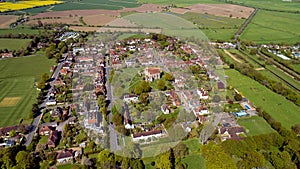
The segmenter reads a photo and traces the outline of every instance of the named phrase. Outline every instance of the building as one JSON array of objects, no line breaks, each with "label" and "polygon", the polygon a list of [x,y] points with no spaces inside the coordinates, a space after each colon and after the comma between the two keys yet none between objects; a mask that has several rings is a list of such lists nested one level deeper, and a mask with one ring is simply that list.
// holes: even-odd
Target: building
[{"label": "building", "polygon": [[239,127],[220,127],[219,129],[219,133],[221,137],[221,141],[230,140],[228,139],[235,140],[240,140],[244,139],[245,135],[245,131],[244,131],[243,127],[237,126]]},{"label": "building", "polygon": [[165,114],[169,114],[171,112],[169,108],[166,104],[163,104],[161,107],[161,111]]},{"label": "building", "polygon": [[133,141],[136,142],[142,140],[147,140],[147,139],[152,137],[159,138],[163,136],[164,135],[163,130],[153,130],[149,131],[138,133],[132,135]]},{"label": "building", "polygon": [[39,131],[40,135],[50,135],[51,132],[54,131],[55,128],[50,126],[43,126],[41,127],[40,127]]},{"label": "building", "polygon": [[208,98],[208,92],[206,91],[202,88],[198,88],[197,93],[200,97],[200,99],[207,100]]},{"label": "building", "polygon": [[124,99],[123,100],[128,103],[129,102],[133,101],[131,102],[137,102],[138,100],[138,96],[133,94],[128,94],[130,95],[124,95]]},{"label": "building", "polygon": [[51,131],[49,136],[48,139],[47,143],[48,147],[55,148],[57,143],[59,139],[59,132],[56,130],[52,131]]},{"label": "building", "polygon": [[73,159],[73,151],[71,150],[66,149],[64,150],[63,150],[58,153],[56,158],[57,162],[58,163],[62,164],[67,163],[71,163]]},{"label": "building", "polygon": [[161,69],[156,67],[157,68],[149,68],[147,67],[144,72],[145,76],[145,80],[148,82],[154,81],[155,80],[160,79]]}]

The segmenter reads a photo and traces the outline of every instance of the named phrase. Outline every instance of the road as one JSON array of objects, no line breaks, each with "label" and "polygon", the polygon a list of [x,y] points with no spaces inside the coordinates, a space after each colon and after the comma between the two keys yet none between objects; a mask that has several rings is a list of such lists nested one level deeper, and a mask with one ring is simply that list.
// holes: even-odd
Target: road
[{"label": "road", "polygon": [[[113,152],[120,149],[119,145],[118,144],[117,137],[117,133],[114,126],[112,122],[112,112],[111,112],[113,101],[113,94],[112,87],[108,79],[109,79],[110,75],[111,68],[109,62],[109,60],[110,58],[108,54],[106,57],[106,68],[105,66],[106,72],[106,76],[105,74],[106,81],[107,95],[107,99],[110,101],[108,107],[108,111],[110,112],[109,117],[109,123],[108,121],[109,126],[110,150]],[[105,53],[109,54],[109,46],[106,46],[107,52]]]},{"label": "road", "polygon": [[[66,60],[67,54],[65,54],[63,59],[62,62],[58,63],[57,67],[52,75],[50,83],[51,88],[47,90],[46,100],[45,98],[44,102],[39,106],[42,110],[46,105],[46,101],[47,103],[49,100],[49,91],[51,91],[53,89],[54,83],[59,74],[60,69],[61,71],[62,66]],[[25,146],[29,146],[32,141],[32,140],[37,129],[43,114],[41,113],[36,117],[35,117],[32,124],[31,125],[30,131],[26,138]]]}]

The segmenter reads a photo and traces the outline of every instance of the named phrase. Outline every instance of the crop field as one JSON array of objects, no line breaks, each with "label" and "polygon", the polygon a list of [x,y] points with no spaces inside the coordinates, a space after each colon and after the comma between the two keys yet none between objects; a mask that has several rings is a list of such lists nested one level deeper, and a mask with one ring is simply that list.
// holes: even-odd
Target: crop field
[{"label": "crop field", "polygon": [[9,28],[9,27],[11,23],[16,21],[18,17],[19,16],[13,15],[0,15],[0,28]]},{"label": "crop field", "polygon": [[83,21],[88,25],[101,26],[105,25],[111,22],[117,18],[106,15],[101,14],[99,15],[93,15],[85,16],[83,17]]},{"label": "crop field", "polygon": [[27,34],[39,34],[40,30],[34,29],[24,28],[16,27],[18,28],[10,29],[0,29],[0,35],[7,34],[20,34],[18,33]]},{"label": "crop field", "polygon": [[[34,82],[42,75],[40,74],[48,72],[50,67],[55,64],[55,60],[49,60],[44,56],[28,56],[30,57],[15,58],[5,59],[0,61],[0,99],[0,127],[14,125],[19,123],[21,119],[28,119],[28,113],[31,111],[32,105],[35,102],[38,92],[34,86]],[[40,55],[44,55],[41,52]]]},{"label": "crop field", "polygon": [[49,10],[54,11],[75,10],[95,9],[99,9],[116,10],[124,8],[131,8],[139,6],[139,5],[136,0],[124,0],[120,1],[108,0],[83,0],[81,1],[66,1],[65,3],[56,5],[52,8]]},{"label": "crop field", "polygon": [[261,117],[257,116],[254,116],[250,117],[242,118],[238,120],[238,124],[244,127],[245,127],[245,129],[247,136],[252,136],[256,135],[272,133],[272,132],[276,132],[276,131],[272,129],[270,125]]},{"label": "crop field", "polygon": [[209,40],[221,40],[228,41],[232,39],[237,30],[238,29],[201,29],[202,32],[207,36]]},{"label": "crop field", "polygon": [[45,6],[49,5],[58,4],[62,3],[62,1],[51,1],[53,0],[45,1],[39,1],[33,0],[35,1],[20,1],[16,3],[8,2],[1,2],[0,5],[0,12],[12,11],[16,10],[20,10],[25,9],[32,8],[40,6]]},{"label": "crop field", "polygon": [[266,11],[260,10],[253,19],[242,34],[241,39],[251,40],[257,43],[278,43],[285,42],[290,44],[294,44],[299,41],[300,35],[299,29],[300,25],[300,16],[299,14],[279,12]]},{"label": "crop field", "polygon": [[28,39],[4,39],[6,38],[2,39],[1,37],[0,42],[0,49],[16,50],[23,48],[26,48],[28,43],[32,40]]},{"label": "crop field", "polygon": [[236,3],[247,6],[257,7],[257,8],[274,10],[283,11],[289,11],[294,12],[299,11],[300,7],[300,5],[299,1],[295,0],[288,1],[280,0],[270,0],[266,1],[248,0],[233,0],[230,2]]},{"label": "crop field", "polygon": [[252,79],[242,75],[237,71],[232,69],[230,70],[225,70],[225,74],[229,76],[229,78],[227,81],[227,85],[230,85],[236,88],[243,93],[243,95],[251,101],[255,106],[260,107],[272,116],[276,120],[282,123],[283,127],[289,128],[293,125],[299,123],[300,119],[300,108],[293,103],[285,99],[284,97],[273,92],[259,83]]},{"label": "crop field", "polygon": [[202,1],[196,0],[183,0],[185,1],[179,0],[171,0],[173,1],[167,0],[137,0],[141,3],[147,3],[158,4],[169,5],[174,4],[179,7],[182,7],[196,4],[201,3],[209,4],[209,3],[213,4],[217,3],[221,3],[220,1],[214,0],[200,0]]}]

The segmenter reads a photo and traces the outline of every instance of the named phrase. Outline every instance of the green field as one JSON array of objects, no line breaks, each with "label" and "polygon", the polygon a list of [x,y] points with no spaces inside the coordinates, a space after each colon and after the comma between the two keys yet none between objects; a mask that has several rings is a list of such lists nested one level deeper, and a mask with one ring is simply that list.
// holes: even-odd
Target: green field
[{"label": "green field", "polygon": [[185,13],[179,16],[194,24],[201,29],[202,32],[211,40],[219,40],[228,41],[233,38],[234,34],[237,32],[238,28],[242,25],[245,20],[244,19],[240,19],[224,17],[217,16],[206,14],[202,14],[190,12]]},{"label": "green field", "polygon": [[183,0],[185,1],[179,0],[171,0],[173,1],[167,0],[138,0],[139,2],[144,3],[160,4],[169,5],[175,4],[178,7],[188,6],[190,5],[202,3],[207,3],[205,4],[209,3],[213,4],[218,3],[222,3],[222,2],[215,0]]},{"label": "green field", "polygon": [[18,28],[10,29],[0,29],[0,35],[7,34],[20,34],[18,33],[27,34],[39,34],[40,30],[27,28],[25,27],[26,28],[16,27]]},{"label": "green field", "polygon": [[[18,124],[21,119],[26,119],[32,107],[32,104],[36,102],[36,99],[38,92],[34,86],[34,82],[40,77],[43,72],[49,72],[50,67],[55,64],[55,60],[49,60],[44,56],[29,56],[31,57],[14,58],[1,60],[0,63],[0,94],[0,119],[2,119],[0,122],[0,127],[13,125]],[[14,99],[11,98],[15,98],[13,102],[9,101]]]},{"label": "green field", "polygon": [[250,117],[242,118],[238,120],[238,124],[244,127],[245,127],[246,132],[247,136],[251,136],[263,134],[267,134],[272,132],[276,132],[276,131],[272,129],[268,123],[261,117],[257,116],[254,116]]},{"label": "green field", "polygon": [[242,34],[241,39],[251,40],[257,43],[271,43],[269,42],[278,43],[285,42],[290,44],[294,44],[300,40],[300,34],[299,30],[300,24],[299,19],[300,21],[300,14],[288,13],[280,12],[276,12],[260,10],[253,19]]},{"label": "green field", "polygon": [[293,103],[287,100],[283,97],[273,92],[254,80],[245,76],[244,76],[237,71],[232,69],[228,70],[225,70],[225,74],[229,76],[229,78],[227,81],[227,85],[230,85],[236,88],[243,93],[243,95],[249,99],[255,106],[260,107],[272,116],[276,120],[282,123],[283,126],[289,128],[293,125],[299,123],[300,119],[300,108]]},{"label": "green field", "polygon": [[0,38],[0,49],[16,50],[24,48],[26,48],[28,43],[32,40],[30,39],[12,39]]},{"label": "green field", "polygon": [[243,5],[260,8],[263,9],[273,10],[284,11],[296,12],[297,10],[299,13],[300,5],[299,1],[295,0],[291,0],[290,2],[286,1],[286,2],[282,0],[264,0],[260,1],[256,0],[231,0],[231,2],[238,3],[242,5]]},{"label": "green field", "polygon": [[162,13],[138,13],[136,14],[130,15],[123,17],[123,18],[128,20],[140,26],[142,26],[146,28],[161,28],[163,34],[171,36],[184,37],[182,38],[188,37],[192,37],[192,36],[196,38],[206,39],[206,37],[193,23],[186,20],[182,18],[172,14]]},{"label": "green field", "polygon": [[140,4],[135,0],[121,0],[123,1],[117,0],[84,0],[78,1],[67,0],[65,3],[52,6],[43,7],[39,8],[35,8],[24,10],[22,11],[34,14],[41,13],[39,12],[56,11],[75,10],[82,10],[95,9],[99,9],[116,10],[124,8],[131,8],[140,6]]}]

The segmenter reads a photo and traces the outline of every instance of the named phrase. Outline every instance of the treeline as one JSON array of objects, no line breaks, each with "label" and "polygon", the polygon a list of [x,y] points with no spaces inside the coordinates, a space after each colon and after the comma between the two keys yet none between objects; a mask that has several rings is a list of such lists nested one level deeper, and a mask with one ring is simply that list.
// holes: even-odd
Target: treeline
[{"label": "treeline", "polygon": [[[277,62],[279,63],[275,65],[279,67],[285,67],[299,75],[300,73],[300,71],[299,71],[292,66],[294,65],[291,65],[289,61],[286,61],[278,57],[273,55],[272,53],[268,52],[266,48],[263,48],[259,51],[263,54],[276,61]],[[299,80],[300,80],[300,79],[296,79]]]},{"label": "treeline", "polygon": [[218,53],[222,60],[229,65],[230,65],[230,68],[234,68],[235,69],[244,75],[245,75],[255,80],[268,88],[274,92],[283,96],[294,103],[298,106],[300,106],[300,94],[292,90],[285,86],[281,83],[270,79],[259,72],[252,67],[247,64],[236,63],[232,63],[224,57],[223,53],[219,52]]}]

